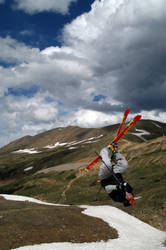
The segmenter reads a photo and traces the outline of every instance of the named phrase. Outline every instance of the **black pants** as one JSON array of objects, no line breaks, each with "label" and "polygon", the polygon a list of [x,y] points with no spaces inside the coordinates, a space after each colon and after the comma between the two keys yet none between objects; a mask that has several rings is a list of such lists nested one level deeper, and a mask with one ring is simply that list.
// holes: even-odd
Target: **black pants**
[{"label": "black pants", "polygon": [[[133,188],[126,182],[125,181],[126,185],[123,188],[119,189],[118,187],[117,190],[113,190],[109,195],[115,202],[120,202],[124,204],[124,206],[129,206],[130,204],[126,198],[126,192],[131,193],[133,193]],[[104,189],[105,189],[105,186],[110,185],[117,185],[117,187],[120,183],[123,184],[124,182],[122,175],[118,173],[119,174],[115,174],[116,177],[115,178],[112,174],[109,178],[102,180],[101,179],[101,184]]]}]

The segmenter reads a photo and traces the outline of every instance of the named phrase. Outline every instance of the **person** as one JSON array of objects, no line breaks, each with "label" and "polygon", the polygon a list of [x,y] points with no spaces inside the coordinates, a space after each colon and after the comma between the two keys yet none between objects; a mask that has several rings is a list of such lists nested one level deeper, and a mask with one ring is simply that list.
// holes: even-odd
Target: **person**
[{"label": "person", "polygon": [[124,180],[122,176],[127,170],[128,168],[128,163],[125,157],[119,152],[118,151],[118,147],[117,143],[112,143],[112,144],[108,146],[103,148],[100,153],[100,155],[102,163],[100,167],[99,168],[99,177],[101,185],[112,199],[113,201],[123,203],[124,206],[129,206],[134,203],[133,190],[133,188],[126,182]]}]

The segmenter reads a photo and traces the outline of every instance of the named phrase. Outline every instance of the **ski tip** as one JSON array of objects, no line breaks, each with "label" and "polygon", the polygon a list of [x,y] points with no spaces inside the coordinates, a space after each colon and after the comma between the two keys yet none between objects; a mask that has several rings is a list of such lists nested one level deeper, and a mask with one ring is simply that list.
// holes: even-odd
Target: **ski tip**
[{"label": "ski tip", "polygon": [[133,198],[129,200],[129,203],[132,205],[134,205],[135,201],[135,199]]},{"label": "ski tip", "polygon": [[137,115],[136,118],[137,120],[141,119],[142,116],[141,115]]},{"label": "ski tip", "polygon": [[130,112],[130,108],[128,108],[125,112],[124,114],[126,115]]},{"label": "ski tip", "polygon": [[133,198],[136,200],[141,199],[143,197],[141,196],[137,196]]},{"label": "ski tip", "polygon": [[132,205],[134,205],[136,200],[140,199],[141,198],[143,197],[141,196],[136,196],[138,197],[134,197],[129,200],[129,203]]}]

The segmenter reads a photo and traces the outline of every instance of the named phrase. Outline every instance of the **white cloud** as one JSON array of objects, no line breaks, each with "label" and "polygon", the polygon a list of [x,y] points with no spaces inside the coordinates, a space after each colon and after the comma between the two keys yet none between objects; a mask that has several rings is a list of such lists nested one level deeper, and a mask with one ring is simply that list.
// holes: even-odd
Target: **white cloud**
[{"label": "white cloud", "polygon": [[5,131],[11,133],[14,137],[19,135],[19,137],[29,134],[33,135],[47,129],[51,129],[58,119],[59,116],[58,111],[58,105],[57,101],[52,102],[48,102],[46,98],[48,93],[43,94],[39,93],[36,96],[31,98],[23,97],[8,96],[4,97],[0,104],[1,108],[1,125],[5,123]]},{"label": "white cloud", "polygon": [[166,112],[163,112],[158,110],[158,111],[153,110],[151,111],[141,111],[140,114],[142,115],[142,119],[156,120],[162,122],[166,123]]},{"label": "white cloud", "polygon": [[0,0],[0,4],[3,4],[5,1],[6,0]]},{"label": "white cloud", "polygon": [[9,87],[27,87],[33,85],[39,85],[42,91],[46,91],[48,90],[55,95],[69,103],[73,98],[78,99],[77,91],[84,91],[89,83],[87,81],[92,78],[92,72],[85,60],[79,59],[74,53],[72,49],[66,47],[58,48],[59,47],[48,48],[40,52],[39,49],[28,47],[23,44],[9,37],[5,38],[0,38],[0,43],[2,50],[2,52],[0,56],[0,60],[6,63],[17,63],[9,68],[0,68],[1,83],[0,92],[2,96],[5,90]]},{"label": "white cloud", "polygon": [[12,117],[14,113],[16,113],[18,117],[14,116],[13,118],[17,118],[18,123],[20,120],[21,122],[21,118],[23,118],[23,121],[28,123],[35,122],[41,122],[39,123],[46,122],[50,122],[50,123],[56,120],[57,119],[58,111],[58,105],[56,101],[52,102],[47,102],[46,97],[47,97],[47,93],[43,94],[39,93],[32,98],[22,97],[17,98],[19,97],[10,96],[6,97],[6,106],[8,111],[9,111]]},{"label": "white cloud", "polygon": [[90,110],[80,109],[80,110],[74,113],[74,114],[69,120],[70,123],[81,127],[101,127],[106,126],[111,124],[115,124],[119,122],[119,117],[121,120],[122,114],[106,114],[102,112]]},{"label": "white cloud", "polygon": [[[166,51],[165,43],[166,37],[165,31],[166,19],[165,0],[134,0],[96,0],[92,5],[91,11],[77,18],[71,23],[65,26],[63,33],[63,37],[64,43],[62,47],[56,47],[52,46],[41,51],[36,48],[32,48],[9,37],[4,38],[0,38],[0,45],[1,49],[0,60],[5,64],[16,64],[7,68],[0,66],[0,92],[3,122],[8,130],[12,131],[12,135],[36,134],[39,130],[48,129],[59,126],[66,126],[72,124],[87,127],[98,127],[121,121],[122,110],[129,106],[135,112],[141,112],[144,119],[155,119],[165,122],[166,112],[165,107],[166,81],[165,73]],[[30,99],[24,97],[20,98],[9,96],[3,96],[8,87],[19,88],[29,88],[33,85],[40,86],[40,93]],[[38,1],[33,2],[27,1],[15,1],[19,8],[25,8],[38,6]],[[99,102],[93,101],[95,96],[101,95],[100,94],[107,97]],[[54,101],[50,103],[45,101],[45,96],[50,96]],[[40,6],[44,9],[44,1]],[[45,1],[50,7],[51,2]],[[65,2],[58,1],[60,5]],[[9,124],[10,117],[12,122]],[[67,6],[70,2],[66,2]]]},{"label": "white cloud", "polygon": [[0,37],[0,48],[1,46],[0,60],[6,63],[28,63],[32,61],[37,59],[37,57],[39,54],[39,49],[35,48],[32,48],[25,45],[8,36],[5,38]]},{"label": "white cloud", "polygon": [[33,14],[45,11],[53,12],[57,12],[63,14],[67,14],[69,10],[69,7],[72,2],[76,2],[78,0],[34,0],[36,1],[30,0],[14,0],[16,5],[16,8],[23,10],[27,13],[29,14]]},{"label": "white cloud", "polygon": [[[146,1],[104,0],[102,1],[95,1],[92,7],[92,11],[77,18],[70,24],[65,27],[64,32],[64,42],[74,49],[78,51],[82,57],[87,59],[96,76],[97,80],[95,86],[99,93],[110,96],[114,99],[125,104],[132,106],[136,109],[148,108],[155,108],[164,109],[164,93],[166,93],[166,87],[164,83],[165,79],[165,72],[164,65],[166,49],[165,44],[166,34],[165,36],[164,27],[166,23],[166,12],[164,0],[157,1],[151,0]],[[150,92],[149,96],[146,91]]]}]

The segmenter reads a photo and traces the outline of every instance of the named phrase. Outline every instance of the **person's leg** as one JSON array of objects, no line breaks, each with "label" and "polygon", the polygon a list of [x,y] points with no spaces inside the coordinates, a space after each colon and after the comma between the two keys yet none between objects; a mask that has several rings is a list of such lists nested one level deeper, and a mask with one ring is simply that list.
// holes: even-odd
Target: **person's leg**
[{"label": "person's leg", "polygon": [[[108,194],[115,202],[119,202],[124,204],[124,206],[129,206],[131,205],[127,199],[126,198],[126,192],[127,192],[132,194],[133,190],[131,186],[126,182],[123,179],[122,175],[120,174],[115,174],[116,178],[113,176],[110,177],[101,181],[101,184],[102,186]],[[118,187],[119,185],[119,189]]]},{"label": "person's leg", "polygon": [[109,195],[112,199],[113,200],[116,202],[121,202],[122,204],[125,200],[125,191],[123,190],[113,190]]}]

